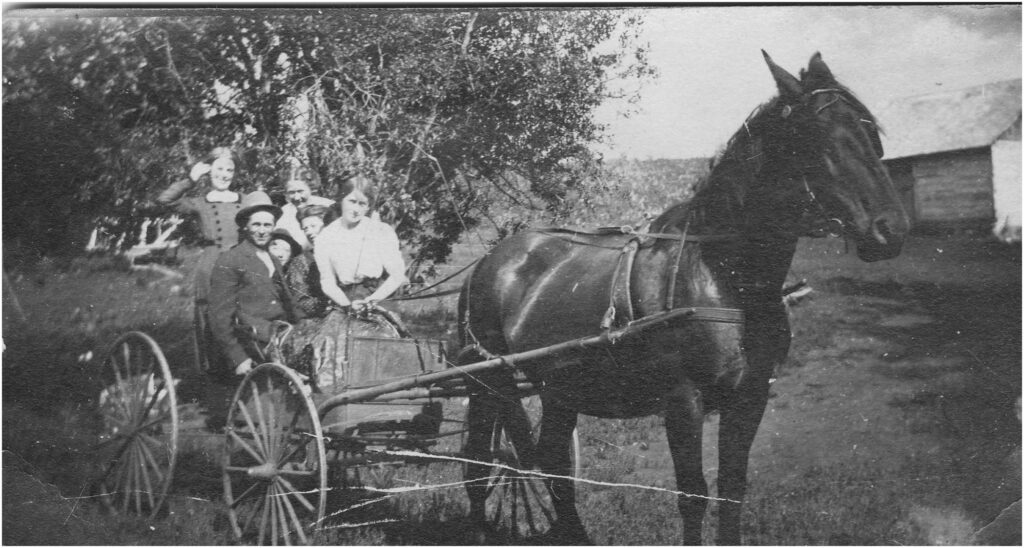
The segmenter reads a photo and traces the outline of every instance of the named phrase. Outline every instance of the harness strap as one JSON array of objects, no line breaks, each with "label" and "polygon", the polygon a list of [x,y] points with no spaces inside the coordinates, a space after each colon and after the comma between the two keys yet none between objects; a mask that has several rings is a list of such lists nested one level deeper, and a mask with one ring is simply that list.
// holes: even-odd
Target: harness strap
[{"label": "harness strap", "polygon": [[687,220],[681,237],[679,243],[675,258],[672,262],[672,265],[668,282],[666,298],[666,310],[670,310],[674,308],[674,292],[681,260],[683,253],[690,224],[689,220]]},{"label": "harness strap", "polygon": [[[630,280],[633,264],[639,245],[637,239],[632,239],[622,247],[610,284],[609,305],[600,324],[602,329],[609,330],[613,325],[631,322],[634,318],[630,289]],[[616,321],[617,309],[624,309],[624,321]]]},{"label": "harness strap", "polygon": [[642,238],[663,239],[690,242],[722,242],[737,241],[742,238],[741,234],[737,233],[707,234],[686,234],[682,235],[669,233],[643,233],[638,235]]}]

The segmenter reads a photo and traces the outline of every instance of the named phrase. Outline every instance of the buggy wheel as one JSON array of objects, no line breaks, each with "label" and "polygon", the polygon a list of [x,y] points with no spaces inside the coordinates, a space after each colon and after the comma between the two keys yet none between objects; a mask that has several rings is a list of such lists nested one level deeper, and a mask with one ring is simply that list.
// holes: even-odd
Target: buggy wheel
[{"label": "buggy wheel", "polygon": [[223,459],[223,485],[230,523],[237,538],[242,541],[263,544],[310,544],[313,535],[323,522],[326,504],[327,472],[324,438],[316,407],[307,393],[308,387],[295,371],[277,364],[262,364],[246,375],[231,401],[226,426],[227,437]]},{"label": "buggy wheel", "polygon": [[97,485],[101,500],[110,508],[119,512],[155,516],[163,504],[171,484],[178,446],[179,424],[175,386],[167,361],[156,342],[145,333],[129,332],[115,341],[104,364],[104,378],[114,381],[99,394],[99,410],[103,420],[103,444],[111,454],[110,461]]},{"label": "buggy wheel", "polygon": [[[548,482],[543,475],[531,473],[539,470],[535,453],[540,431],[542,406],[540,396],[530,396],[522,399],[506,419],[496,418],[490,436],[490,455],[493,466],[487,478],[484,514],[488,524],[494,530],[508,534],[514,539],[523,539],[545,534],[550,531],[556,518],[555,508]],[[577,431],[573,430],[571,443],[572,477],[580,477],[580,449]]]}]

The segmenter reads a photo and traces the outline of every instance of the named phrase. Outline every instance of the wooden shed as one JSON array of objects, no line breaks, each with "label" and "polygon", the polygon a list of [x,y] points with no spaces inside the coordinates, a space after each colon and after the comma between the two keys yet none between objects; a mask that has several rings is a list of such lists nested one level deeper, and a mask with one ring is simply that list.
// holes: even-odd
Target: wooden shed
[{"label": "wooden shed", "polygon": [[918,229],[967,229],[990,230],[995,225],[1011,224],[1019,241],[1021,200],[1021,78],[967,88],[897,99],[879,111],[876,116],[884,132],[885,161],[894,182],[901,193],[907,210]]}]

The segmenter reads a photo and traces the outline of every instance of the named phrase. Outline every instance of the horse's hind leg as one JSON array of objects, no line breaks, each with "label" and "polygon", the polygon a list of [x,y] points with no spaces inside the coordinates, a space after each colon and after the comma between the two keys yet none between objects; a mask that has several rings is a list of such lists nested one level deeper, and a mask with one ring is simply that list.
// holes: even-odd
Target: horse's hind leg
[{"label": "horse's hind leg", "polygon": [[[509,404],[510,400],[518,403],[518,399],[510,398],[509,394],[515,394],[515,381],[511,374],[504,373],[490,375],[480,375],[470,379],[471,394],[468,404],[466,423],[467,434],[462,449],[463,457],[472,462],[467,462],[464,471],[464,478],[470,505],[469,520],[475,530],[474,543],[484,543],[489,532],[487,526],[486,503],[489,493],[492,470],[491,442],[497,424],[507,424],[513,422],[508,419],[508,414],[516,410]],[[472,356],[460,356],[459,363],[470,363],[476,358]]]},{"label": "horse's hind leg", "polygon": [[701,396],[695,388],[689,385],[683,385],[674,390],[666,402],[665,420],[667,439],[674,464],[677,482],[677,489],[684,494],[679,495],[678,506],[684,523],[683,544],[694,545],[702,544],[702,526],[707,504],[707,485],[703,475],[702,446],[703,423],[704,417]]},{"label": "horse's hind leg", "polygon": [[471,396],[468,407],[467,416],[467,425],[468,432],[462,448],[463,456],[472,462],[466,464],[464,472],[464,478],[470,505],[469,519],[474,524],[482,524],[486,522],[485,505],[487,494],[487,478],[491,468],[483,464],[475,464],[475,462],[485,462],[489,460],[490,425],[494,424],[498,411],[489,407],[486,396]]},{"label": "horse's hind leg", "polygon": [[540,434],[536,448],[536,456],[541,472],[561,477],[546,479],[546,483],[551,494],[555,515],[552,540],[558,544],[588,544],[589,542],[577,511],[575,501],[575,482],[572,478],[574,469],[571,452],[572,448],[573,432],[576,427],[578,414],[573,410],[562,406],[542,396],[542,406],[543,410]]},{"label": "horse's hind leg", "polygon": [[501,414],[508,411],[503,397],[492,392],[499,385],[507,384],[500,379],[488,378],[485,387],[481,386],[474,389],[474,393],[469,398],[466,423],[467,433],[462,450],[464,458],[474,462],[466,463],[465,472],[466,489],[470,504],[470,520],[476,524],[484,524],[486,520],[485,506],[488,495],[488,480],[493,468],[487,463],[491,462],[491,443],[495,426],[500,420]]}]

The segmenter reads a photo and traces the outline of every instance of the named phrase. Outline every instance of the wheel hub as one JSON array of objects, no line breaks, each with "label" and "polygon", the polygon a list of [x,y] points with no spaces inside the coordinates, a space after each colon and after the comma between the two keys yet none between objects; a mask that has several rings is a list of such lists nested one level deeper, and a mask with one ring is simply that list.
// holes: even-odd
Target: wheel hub
[{"label": "wheel hub", "polygon": [[268,462],[257,466],[247,468],[247,474],[252,477],[269,480],[272,479],[278,475],[278,468],[272,463]]}]

